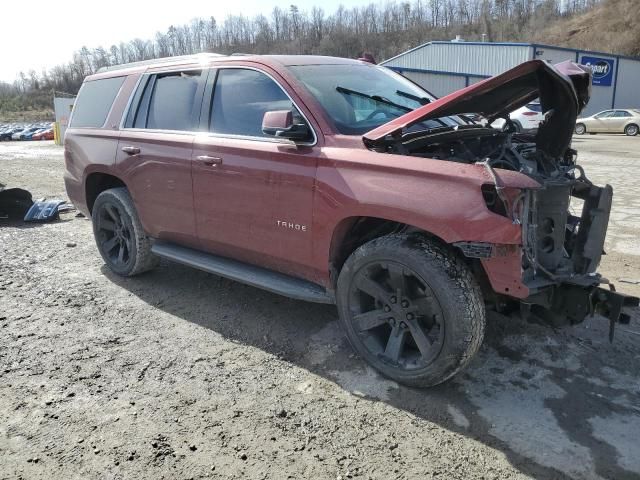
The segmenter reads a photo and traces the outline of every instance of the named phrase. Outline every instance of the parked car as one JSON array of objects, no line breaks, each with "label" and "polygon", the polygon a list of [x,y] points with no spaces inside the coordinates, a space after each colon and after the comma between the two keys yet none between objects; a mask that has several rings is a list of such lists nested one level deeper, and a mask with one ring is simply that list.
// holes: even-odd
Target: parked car
[{"label": "parked car", "polygon": [[[577,165],[570,143],[577,116],[587,103],[591,79],[588,69],[568,62],[552,65],[537,59],[437,100],[411,82],[385,68],[356,60],[310,56],[229,56],[206,55],[126,65],[87,77],[80,91],[65,136],[66,190],[77,208],[92,219],[97,247],[107,266],[118,275],[133,276],[153,268],[161,257],[297,299],[337,305],[339,318],[355,351],[383,374],[407,385],[428,386],[443,382],[461,370],[477,351],[484,337],[486,311],[511,304],[545,317],[578,323],[595,310],[617,323],[630,320],[621,307],[639,304],[637,299],[598,285],[605,281],[598,273],[612,198],[612,187],[594,185]],[[560,115],[549,115],[533,142],[530,136],[476,124],[459,114],[477,112],[482,118],[497,118],[538,98]],[[568,212],[571,196],[585,200],[581,218]]]},{"label": "parked car", "polygon": [[616,109],[614,110],[606,110],[593,115],[589,117],[579,118],[576,124],[575,133],[581,135],[588,133],[592,134],[599,133],[624,133],[629,136],[633,136],[638,135],[640,128],[640,109]]},{"label": "parked car", "polygon": [[12,137],[13,140],[23,140],[30,139],[32,134],[40,128],[41,127],[33,126],[32,127],[28,127],[13,134]]},{"label": "parked car", "polygon": [[[521,107],[510,113],[509,117],[516,132],[531,133],[535,133],[538,129],[539,125],[544,119],[542,108],[539,102],[531,102]],[[490,124],[496,128],[505,128],[506,122],[504,119],[499,119]]]},{"label": "parked car", "polygon": [[44,129],[42,130],[34,134],[33,133],[32,139],[35,140],[53,140],[54,138],[53,128],[49,127],[50,128]]},{"label": "parked car", "polygon": [[12,136],[16,133],[20,131],[21,131],[21,129],[15,128],[8,128],[1,132],[0,133],[0,141],[8,140],[12,140]]},{"label": "parked car", "polygon": [[36,129],[26,133],[22,135],[21,140],[32,140],[34,135],[38,134],[44,131],[45,129],[38,127],[36,127]]}]

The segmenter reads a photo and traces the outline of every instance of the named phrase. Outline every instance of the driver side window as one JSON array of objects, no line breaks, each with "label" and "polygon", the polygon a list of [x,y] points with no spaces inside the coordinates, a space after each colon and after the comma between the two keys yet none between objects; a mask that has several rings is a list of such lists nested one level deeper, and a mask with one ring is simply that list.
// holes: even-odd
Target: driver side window
[{"label": "driver side window", "polygon": [[294,121],[302,118],[290,99],[278,84],[265,74],[254,70],[239,68],[228,68],[218,70],[213,96],[209,130],[216,133],[255,137],[270,137],[262,132],[262,122],[265,111],[292,110],[294,114]]}]

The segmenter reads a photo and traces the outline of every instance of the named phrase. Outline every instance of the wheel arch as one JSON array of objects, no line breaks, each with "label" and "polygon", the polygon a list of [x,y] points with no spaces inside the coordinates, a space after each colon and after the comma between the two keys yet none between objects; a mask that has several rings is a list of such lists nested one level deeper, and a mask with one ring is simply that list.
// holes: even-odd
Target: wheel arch
[{"label": "wheel arch", "polygon": [[329,264],[332,287],[335,287],[339,273],[348,257],[358,248],[365,243],[374,239],[394,233],[400,233],[413,232],[420,233],[443,245],[448,245],[440,232],[436,233],[425,229],[399,220],[367,215],[355,215],[344,218],[336,224],[333,230],[329,246]]},{"label": "wheel arch", "polygon": [[86,204],[89,213],[92,213],[94,203],[99,194],[106,190],[113,188],[122,187],[128,188],[122,179],[110,173],[99,171],[95,171],[86,176],[84,184]]}]

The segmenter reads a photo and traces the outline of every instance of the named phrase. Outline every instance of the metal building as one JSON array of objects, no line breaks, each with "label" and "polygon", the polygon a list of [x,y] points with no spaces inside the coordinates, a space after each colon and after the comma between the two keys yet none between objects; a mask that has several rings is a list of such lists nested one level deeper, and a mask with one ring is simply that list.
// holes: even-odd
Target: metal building
[{"label": "metal building", "polygon": [[499,43],[452,41],[434,41],[419,46],[380,63],[399,72],[422,86],[435,95],[439,97],[502,72],[530,59],[543,59],[555,63],[569,60],[593,67],[592,97],[583,115],[589,115],[606,109],[617,108],[640,108],[640,58],[537,44],[523,43]]}]

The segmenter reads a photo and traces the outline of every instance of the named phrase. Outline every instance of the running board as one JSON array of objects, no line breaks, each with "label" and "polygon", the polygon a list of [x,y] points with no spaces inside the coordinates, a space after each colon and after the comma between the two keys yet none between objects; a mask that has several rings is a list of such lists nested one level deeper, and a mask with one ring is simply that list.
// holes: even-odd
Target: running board
[{"label": "running board", "polygon": [[278,294],[295,299],[317,303],[334,304],[334,300],[323,287],[314,283],[292,277],[284,274],[234,260],[165,242],[155,242],[152,247],[152,252],[161,257],[223,277]]}]

